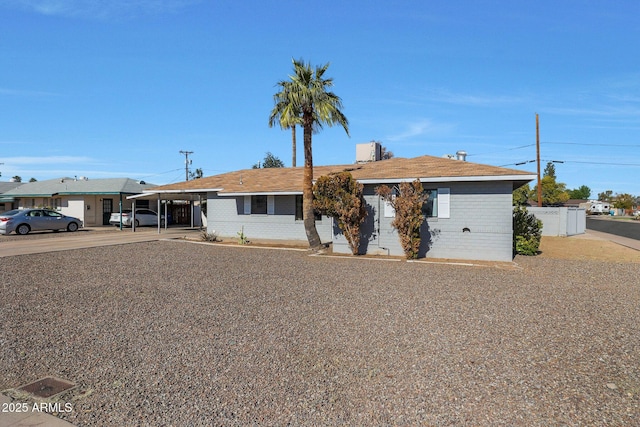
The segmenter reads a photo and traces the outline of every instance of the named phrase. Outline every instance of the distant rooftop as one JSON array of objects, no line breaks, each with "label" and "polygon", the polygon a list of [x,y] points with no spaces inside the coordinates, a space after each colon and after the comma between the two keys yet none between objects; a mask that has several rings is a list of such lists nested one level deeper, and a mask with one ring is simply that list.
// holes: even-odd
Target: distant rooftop
[{"label": "distant rooftop", "polygon": [[21,185],[8,190],[3,193],[4,196],[17,197],[51,197],[55,195],[90,194],[136,194],[148,189],[155,187],[155,185],[144,183],[128,178],[85,179],[80,179],[64,177],[56,179],[23,183],[12,183]]}]

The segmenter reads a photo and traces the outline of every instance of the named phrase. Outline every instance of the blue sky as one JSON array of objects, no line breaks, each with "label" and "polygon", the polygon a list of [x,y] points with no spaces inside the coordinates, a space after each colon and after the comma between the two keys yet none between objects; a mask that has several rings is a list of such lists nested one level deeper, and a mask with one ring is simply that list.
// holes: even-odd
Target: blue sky
[{"label": "blue sky", "polygon": [[[291,132],[267,127],[277,82],[291,74],[291,58],[301,58],[314,64],[331,63],[327,75],[334,78],[334,90],[342,99],[350,125],[351,138],[340,128],[326,128],[313,139],[315,165],[354,163],[356,144],[378,139],[398,157],[440,156],[466,150],[470,161],[535,171],[535,164],[513,165],[535,159],[535,113],[539,113],[542,168],[547,160],[565,161],[556,165],[557,178],[571,189],[587,184],[595,196],[604,190],[640,196],[640,2],[634,1],[376,1],[304,1],[94,0],[0,0],[0,163],[1,181],[16,175],[41,180],[66,176],[129,177],[159,184],[184,181],[184,157],[179,150],[191,151],[192,168],[202,168],[206,176],[253,166],[269,151],[291,165]],[[299,130],[298,166],[302,164],[302,134]]]}]

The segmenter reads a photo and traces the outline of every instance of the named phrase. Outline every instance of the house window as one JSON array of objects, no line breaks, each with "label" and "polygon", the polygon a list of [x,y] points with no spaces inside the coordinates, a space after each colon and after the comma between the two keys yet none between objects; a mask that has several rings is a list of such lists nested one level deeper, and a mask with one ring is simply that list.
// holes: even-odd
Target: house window
[{"label": "house window", "polygon": [[267,195],[255,195],[251,197],[251,214],[262,214],[267,215]]},{"label": "house window", "polygon": [[428,196],[426,201],[423,204],[422,208],[422,212],[425,217],[438,217],[438,190],[434,189],[425,189],[424,193]]},{"label": "house window", "polygon": [[296,195],[295,198],[295,220],[303,220],[303,197],[300,195]]},{"label": "house window", "polygon": [[[296,195],[295,198],[295,220],[303,220],[303,196],[301,195]],[[320,221],[322,219],[322,215],[316,212],[315,213],[315,219],[316,221]]]},{"label": "house window", "polygon": [[[426,201],[422,204],[422,213],[425,218],[450,218],[450,188],[439,188],[437,189],[425,189],[424,192],[428,196]],[[395,217],[395,212],[391,204],[385,201],[384,204],[384,217],[390,218]]]}]

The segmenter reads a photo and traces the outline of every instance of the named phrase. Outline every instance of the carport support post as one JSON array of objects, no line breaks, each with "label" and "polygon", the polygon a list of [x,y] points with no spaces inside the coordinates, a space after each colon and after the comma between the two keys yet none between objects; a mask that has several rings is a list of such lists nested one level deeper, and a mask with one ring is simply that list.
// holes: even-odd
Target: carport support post
[{"label": "carport support post", "polygon": [[200,212],[199,225],[200,223],[199,229],[202,230],[203,226],[202,215],[203,217],[202,208],[202,196],[199,192],[198,196],[199,200],[199,214]]},{"label": "carport support post", "polygon": [[122,193],[120,193],[119,198],[119,209],[120,217],[119,226],[121,232],[123,227],[122,220],[122,210],[123,212],[122,205]]},{"label": "carport support post", "polygon": [[164,200],[164,207],[165,205],[164,214],[164,225],[165,231],[167,230],[168,226],[168,219],[169,221],[168,214],[168,200]]},{"label": "carport support post", "polygon": [[160,194],[158,193],[157,205],[158,219],[157,225],[158,229],[158,234],[162,233],[161,232],[161,215],[162,217],[161,203]]},{"label": "carport support post", "polygon": [[132,225],[131,223],[132,228],[132,232],[135,232],[136,230],[135,221],[136,217],[135,212],[136,214],[136,203],[135,199],[133,199],[132,206]]}]

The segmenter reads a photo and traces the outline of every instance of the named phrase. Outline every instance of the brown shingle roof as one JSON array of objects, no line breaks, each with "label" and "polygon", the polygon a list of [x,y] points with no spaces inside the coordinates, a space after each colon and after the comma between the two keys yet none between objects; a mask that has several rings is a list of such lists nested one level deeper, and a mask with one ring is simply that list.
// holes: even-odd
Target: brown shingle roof
[{"label": "brown shingle roof", "polygon": [[[532,173],[524,171],[430,156],[423,156],[414,158],[395,158],[371,163],[314,167],[314,178],[328,174],[347,170],[358,180],[374,180],[380,182],[419,178],[424,182],[440,178],[450,178],[455,181],[461,178],[492,177],[525,182],[531,180]],[[152,192],[191,191],[219,189],[219,194],[236,193],[302,193],[303,167],[290,168],[281,168],[247,169],[168,185],[155,187]]]}]

